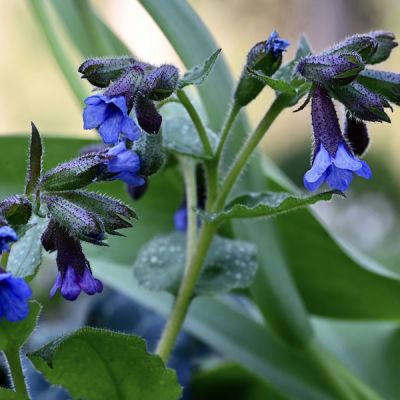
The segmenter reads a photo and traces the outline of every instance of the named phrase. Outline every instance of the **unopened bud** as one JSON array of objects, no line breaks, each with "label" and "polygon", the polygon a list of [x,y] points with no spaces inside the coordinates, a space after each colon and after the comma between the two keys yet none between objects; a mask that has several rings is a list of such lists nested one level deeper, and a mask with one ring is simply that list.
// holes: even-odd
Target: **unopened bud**
[{"label": "unopened bud", "polygon": [[0,215],[4,217],[10,225],[26,225],[31,217],[32,211],[32,205],[28,198],[24,196],[14,195],[7,198],[0,202]]},{"label": "unopened bud", "polygon": [[386,60],[390,56],[392,49],[398,46],[398,44],[395,40],[395,35],[391,32],[379,31],[375,31],[368,34],[376,40],[378,44],[375,53],[371,57],[368,62],[370,64],[374,64],[379,63]]},{"label": "unopened bud", "polygon": [[156,101],[160,101],[165,99],[171,96],[177,88],[178,81],[179,77],[179,71],[175,66],[171,65],[162,65],[151,72],[147,75],[144,81],[143,85],[142,92],[148,99]]},{"label": "unopened bud", "polygon": [[367,127],[364,122],[348,116],[346,118],[344,130],[344,135],[354,154],[360,156],[365,153],[368,147],[370,140]]},{"label": "unopened bud", "polygon": [[139,155],[140,159],[140,169],[139,174],[146,177],[154,174],[160,170],[164,165],[166,158],[162,145],[162,135],[153,135],[142,133],[141,137],[136,141],[134,143],[132,149]]}]

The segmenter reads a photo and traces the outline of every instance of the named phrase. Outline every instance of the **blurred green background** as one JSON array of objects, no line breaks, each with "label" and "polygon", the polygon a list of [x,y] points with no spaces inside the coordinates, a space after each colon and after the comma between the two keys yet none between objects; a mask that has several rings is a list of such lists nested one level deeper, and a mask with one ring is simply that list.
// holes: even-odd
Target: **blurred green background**
[{"label": "blurred green background", "polygon": [[[293,43],[286,56],[288,61],[293,54],[299,33],[305,32],[317,52],[350,34],[378,29],[391,30],[400,38],[400,2],[396,0],[229,0],[190,0],[189,2],[199,14],[222,47],[226,58],[236,77],[240,73],[247,51],[254,43],[263,39],[274,29]],[[44,134],[93,135],[82,130],[82,105],[77,103],[57,65],[32,14],[27,1],[1,0],[0,44],[2,51],[0,66],[0,134],[27,132],[30,120],[34,121]],[[398,245],[400,237],[399,222],[400,151],[400,113],[396,109],[391,124],[370,124],[372,145],[367,157],[374,170],[373,180],[367,183],[358,178],[348,195],[358,202],[338,200],[332,204],[324,204],[316,207],[324,219],[338,232],[358,247],[380,259],[388,266],[399,271],[400,250]],[[173,49],[139,3],[133,0],[94,0],[94,4],[104,19],[140,58],[153,63],[171,62],[183,67]],[[301,185],[302,176],[308,167],[311,135],[309,109],[295,114],[289,109],[279,118],[263,142],[263,151],[281,166],[297,184]],[[251,123],[256,123],[273,97],[272,91],[266,90],[249,108]],[[389,61],[377,67],[400,72],[400,50],[396,49]],[[70,44],[70,55],[78,65],[82,60]]]}]

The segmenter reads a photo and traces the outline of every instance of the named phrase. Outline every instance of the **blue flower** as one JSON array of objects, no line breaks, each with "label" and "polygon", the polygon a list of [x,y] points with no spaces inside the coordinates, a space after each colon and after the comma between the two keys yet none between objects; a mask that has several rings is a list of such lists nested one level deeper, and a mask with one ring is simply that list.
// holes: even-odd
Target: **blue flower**
[{"label": "blue flower", "polygon": [[32,292],[28,284],[21,278],[14,278],[11,273],[0,271],[0,319],[4,318],[10,322],[16,322],[25,319],[29,313],[29,309],[28,300],[32,297]]},{"label": "blue flower", "polygon": [[317,152],[311,168],[304,176],[304,184],[307,189],[311,191],[315,190],[325,182],[333,189],[343,191],[347,190],[352,181],[353,173],[354,173],[366,179],[370,179],[372,175],[370,168],[366,162],[355,157],[344,143],[340,143],[338,147],[336,154],[333,158],[322,144]]},{"label": "blue flower", "polygon": [[129,117],[125,97],[121,96],[110,97],[105,95],[95,95],[87,98],[85,101],[86,106],[83,113],[84,129],[92,129],[97,128],[105,144],[117,144],[121,135],[133,141],[139,138],[141,132],[134,120]]},{"label": "blue flower", "polygon": [[110,180],[119,179],[132,186],[140,186],[145,183],[145,179],[138,175],[140,171],[140,157],[133,151],[126,148],[126,143],[123,141],[108,150],[106,154],[112,158],[107,163],[107,168],[106,173],[111,175]]},{"label": "blue flower", "polygon": [[174,217],[174,222],[175,228],[177,231],[186,232],[188,223],[187,206],[186,201],[184,201],[178,210],[175,212]]},{"label": "blue flower", "polygon": [[68,265],[65,271],[59,271],[55,282],[50,292],[50,296],[53,297],[59,288],[62,296],[69,301],[73,301],[77,299],[82,290],[89,295],[93,295],[97,293],[101,293],[103,289],[103,285],[101,281],[93,277],[87,261],[85,260],[86,265],[83,266],[83,272],[79,271],[71,265]]},{"label": "blue flower", "polygon": [[280,37],[278,33],[274,30],[270,35],[266,42],[265,47],[265,51],[268,52],[272,51],[275,57],[277,57],[281,55],[287,48],[290,44],[290,42]]},{"label": "blue flower", "polygon": [[325,182],[333,189],[343,191],[347,190],[351,182],[354,173],[366,179],[370,179],[372,175],[371,171],[367,163],[355,157],[345,140],[342,134],[334,105],[326,90],[321,87],[316,87],[313,93],[311,107],[312,122],[315,145],[312,166],[310,170],[305,173],[304,180],[304,184],[307,189],[311,191],[315,190]]},{"label": "blue flower", "polygon": [[18,237],[16,233],[11,227],[7,226],[4,226],[0,227],[0,255],[4,252],[9,252],[10,248],[9,244],[18,240]]}]

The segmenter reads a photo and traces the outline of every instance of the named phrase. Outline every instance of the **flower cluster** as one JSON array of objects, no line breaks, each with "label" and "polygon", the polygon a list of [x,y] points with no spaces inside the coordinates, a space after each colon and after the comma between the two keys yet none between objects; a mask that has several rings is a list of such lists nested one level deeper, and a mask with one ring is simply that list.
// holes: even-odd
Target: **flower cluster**
[{"label": "flower cluster", "polygon": [[[350,37],[318,55],[309,55],[300,60],[297,66],[297,73],[312,83],[310,95],[314,143],[311,169],[304,175],[304,186],[311,191],[315,190],[325,182],[333,189],[343,191],[349,188],[354,173],[368,180],[373,175],[366,162],[356,158],[364,153],[369,143],[369,139],[365,121],[378,122],[391,122],[385,110],[391,107],[389,102],[400,103],[400,92],[393,89],[400,84],[400,74],[377,71],[365,68],[369,64],[373,64],[386,60],[397,43],[392,33],[379,31]],[[342,103],[346,110],[346,122],[343,136],[338,120],[332,98]]]},{"label": "flower cluster", "polygon": [[[171,65],[164,65],[157,67],[141,62],[129,57],[98,59],[89,59],[80,66],[79,70],[84,78],[100,89],[105,90],[100,94],[90,96],[85,101],[86,106],[83,113],[84,129],[97,129],[105,144],[114,146],[107,151],[108,160],[105,176],[109,179],[119,179],[125,182],[131,188],[143,185],[145,181],[144,177],[140,176],[141,162],[139,155],[130,148],[132,142],[138,140],[141,135],[141,129],[150,134],[155,134],[159,131],[162,119],[155,106],[154,101],[164,100],[173,94],[177,87],[179,75],[177,69]],[[135,112],[136,120],[130,117],[131,110]]]}]

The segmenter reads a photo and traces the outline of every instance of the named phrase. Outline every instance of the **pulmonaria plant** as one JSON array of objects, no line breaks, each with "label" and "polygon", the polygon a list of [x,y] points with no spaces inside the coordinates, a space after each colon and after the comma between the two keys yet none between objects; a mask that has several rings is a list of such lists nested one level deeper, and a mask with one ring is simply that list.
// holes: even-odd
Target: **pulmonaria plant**
[{"label": "pulmonaria plant", "polygon": [[[354,173],[366,179],[370,179],[372,175],[371,171],[366,162],[358,159],[355,155],[362,155],[368,146],[369,138],[365,121],[378,122],[391,122],[384,108],[391,108],[390,101],[397,102],[396,96],[386,94],[394,91],[400,80],[399,75],[366,69],[368,64],[374,64],[385,60],[389,57],[392,50],[397,44],[394,39],[394,35],[388,32],[377,31],[362,35],[355,35],[348,38],[318,55],[310,55],[305,57],[298,62],[296,72],[312,83],[309,96],[312,100],[311,110],[314,135],[314,149],[312,159],[312,167],[304,176],[304,186],[311,191],[315,190],[325,182],[332,188],[342,191],[347,190],[351,182]],[[346,119],[344,136],[341,130],[332,100],[333,98],[341,102],[345,107]],[[388,88],[386,80],[390,75],[392,90]],[[382,91],[379,87],[380,83],[386,89]]]}]

